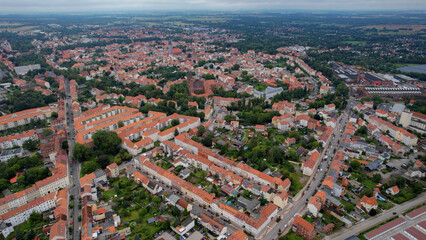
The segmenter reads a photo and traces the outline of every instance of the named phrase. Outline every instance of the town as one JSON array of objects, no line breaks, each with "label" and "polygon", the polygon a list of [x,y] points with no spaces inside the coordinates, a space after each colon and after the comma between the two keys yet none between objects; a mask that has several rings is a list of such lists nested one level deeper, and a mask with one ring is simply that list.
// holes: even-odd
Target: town
[{"label": "town", "polygon": [[320,50],[296,45],[281,45],[272,54],[253,49],[242,50],[231,45],[247,38],[243,34],[206,25],[70,24],[42,24],[39,30],[28,29],[0,34],[0,162],[0,227],[2,239],[83,239],[226,239],[230,240],[265,239],[425,239],[426,118],[424,82],[412,74],[381,72],[332,60],[322,67],[308,55],[335,51],[334,48]]}]

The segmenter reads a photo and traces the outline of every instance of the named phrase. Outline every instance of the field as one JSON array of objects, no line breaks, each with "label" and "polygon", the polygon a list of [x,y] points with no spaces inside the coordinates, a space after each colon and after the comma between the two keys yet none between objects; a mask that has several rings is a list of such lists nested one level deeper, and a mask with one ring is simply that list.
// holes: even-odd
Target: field
[{"label": "field", "polygon": [[415,34],[426,30],[426,25],[374,25],[370,26],[364,26],[361,28],[368,29],[377,29],[379,32],[379,34],[401,34],[406,35]]}]

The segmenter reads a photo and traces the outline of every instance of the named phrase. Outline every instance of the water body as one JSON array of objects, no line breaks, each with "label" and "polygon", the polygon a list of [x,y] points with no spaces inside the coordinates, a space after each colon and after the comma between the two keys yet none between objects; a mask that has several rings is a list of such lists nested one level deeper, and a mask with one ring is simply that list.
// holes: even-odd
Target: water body
[{"label": "water body", "polygon": [[426,64],[424,65],[408,66],[398,68],[397,70],[399,70],[403,72],[409,72],[422,73],[426,74]]}]

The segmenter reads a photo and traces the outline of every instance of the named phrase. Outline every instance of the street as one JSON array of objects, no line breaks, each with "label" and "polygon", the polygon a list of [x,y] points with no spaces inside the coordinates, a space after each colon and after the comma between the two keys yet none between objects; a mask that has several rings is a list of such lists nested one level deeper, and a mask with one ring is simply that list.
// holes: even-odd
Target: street
[{"label": "street", "polygon": [[[261,234],[256,239],[276,239],[281,233],[285,233],[290,227],[295,216],[301,212],[305,207],[309,199],[316,193],[318,188],[322,182],[326,172],[328,171],[329,164],[332,160],[334,155],[335,150],[337,150],[339,140],[349,118],[351,111],[352,106],[357,103],[349,102],[344,112],[341,116],[335,127],[329,140],[320,156],[320,160],[319,160],[315,169],[319,169],[316,174],[313,174],[310,179],[305,188],[301,190],[298,194],[293,200],[295,200],[292,204],[284,209],[279,215],[282,219],[265,235]],[[328,161],[321,161],[327,153]],[[274,221],[271,222],[274,224]]]},{"label": "street", "polygon": [[80,200],[80,170],[81,166],[79,162],[72,160],[72,150],[74,149],[75,141],[74,119],[72,109],[72,101],[70,93],[70,86],[69,81],[67,78],[65,81],[65,94],[66,98],[64,99],[66,115],[66,127],[67,137],[69,148],[69,152],[68,157],[70,168],[70,180],[69,195],[74,197],[70,201],[73,205],[73,209],[70,209],[70,213],[69,226],[72,226],[73,232],[68,234],[71,234],[72,239],[80,239],[80,232],[81,222],[77,219],[81,214],[81,209],[79,208]]}]

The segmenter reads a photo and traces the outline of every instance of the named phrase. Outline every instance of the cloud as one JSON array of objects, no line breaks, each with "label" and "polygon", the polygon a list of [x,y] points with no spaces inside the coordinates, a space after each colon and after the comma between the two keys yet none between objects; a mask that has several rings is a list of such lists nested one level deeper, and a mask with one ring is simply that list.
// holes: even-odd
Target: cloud
[{"label": "cloud", "polygon": [[1,12],[11,13],[28,12],[74,12],[97,11],[147,10],[228,10],[232,11],[237,10],[288,10],[295,9],[318,10],[426,10],[426,0],[36,0],[0,0]]}]

